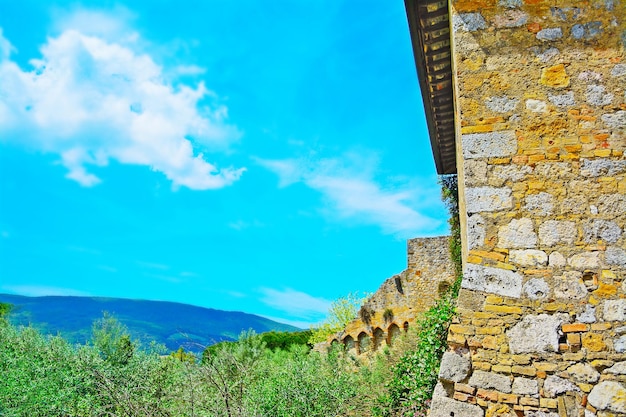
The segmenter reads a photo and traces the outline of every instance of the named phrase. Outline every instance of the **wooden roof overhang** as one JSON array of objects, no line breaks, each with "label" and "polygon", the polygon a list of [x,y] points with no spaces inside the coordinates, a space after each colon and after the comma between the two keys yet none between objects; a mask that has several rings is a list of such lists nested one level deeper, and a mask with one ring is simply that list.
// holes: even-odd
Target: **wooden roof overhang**
[{"label": "wooden roof overhang", "polygon": [[457,173],[456,160],[454,95],[452,71],[451,36],[448,0],[405,0],[405,4],[420,87],[422,95],[431,144],[438,174],[453,174]]}]

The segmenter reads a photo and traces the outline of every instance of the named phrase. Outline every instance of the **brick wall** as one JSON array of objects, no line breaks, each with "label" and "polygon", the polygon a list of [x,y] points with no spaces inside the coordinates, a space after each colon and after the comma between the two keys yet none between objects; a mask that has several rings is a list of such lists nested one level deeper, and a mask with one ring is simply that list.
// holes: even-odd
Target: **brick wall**
[{"label": "brick wall", "polygon": [[626,415],[626,160],[623,153],[626,147],[626,0],[581,1],[503,0],[452,0],[451,5],[457,113],[458,159],[464,235],[464,278],[459,299],[459,314],[449,333],[450,351],[445,354],[430,416],[517,416],[554,417]]}]

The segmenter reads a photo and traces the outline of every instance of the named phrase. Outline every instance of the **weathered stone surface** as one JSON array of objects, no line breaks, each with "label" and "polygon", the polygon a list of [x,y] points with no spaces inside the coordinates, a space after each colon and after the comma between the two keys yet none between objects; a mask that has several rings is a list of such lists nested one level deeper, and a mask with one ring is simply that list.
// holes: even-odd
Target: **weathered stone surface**
[{"label": "weathered stone surface", "polygon": [[562,31],[560,27],[555,27],[557,28],[548,28],[540,30],[536,35],[537,39],[539,39],[543,41],[550,41],[560,39],[563,35]]},{"label": "weathered stone surface", "polygon": [[473,32],[487,27],[486,21],[480,13],[460,13],[453,16],[453,28],[455,32],[460,30],[465,31]]},{"label": "weathered stone surface", "polygon": [[618,77],[626,75],[626,64],[616,64],[611,71],[611,76],[616,77]]},{"label": "weathered stone surface", "polygon": [[499,113],[506,113],[514,111],[520,101],[518,99],[505,96],[500,96],[498,97],[489,97],[485,102],[486,107],[494,112]]},{"label": "weathered stone surface", "polygon": [[581,214],[585,213],[589,205],[586,196],[582,195],[574,195],[563,199],[560,203],[560,214]]},{"label": "weathered stone surface", "polygon": [[597,319],[595,314],[596,312],[596,308],[586,303],[585,307],[585,311],[577,316],[577,321],[583,323],[595,323]]},{"label": "weathered stone surface", "polygon": [[481,246],[484,244],[486,235],[485,220],[480,214],[474,214],[469,216],[467,222],[467,233],[468,247],[470,250]]},{"label": "weathered stone surface", "polygon": [[462,140],[463,154],[465,158],[470,159],[489,157],[504,157],[514,155],[517,151],[517,139],[514,131],[508,130],[506,131],[466,134],[462,135]]},{"label": "weathered stone surface", "polygon": [[567,271],[560,277],[555,278],[554,293],[555,297],[561,299],[570,299],[577,300],[585,298],[587,295],[587,288],[582,280],[582,273],[575,271]]},{"label": "weathered stone surface", "polygon": [[553,315],[542,314],[538,315],[527,315],[518,323],[506,332],[509,339],[509,349],[512,354],[525,353],[535,353],[558,352],[559,329],[562,324],[569,322],[569,316],[566,314],[557,314]]},{"label": "weathered stone surface", "polygon": [[486,161],[474,159],[469,159],[464,162],[464,166],[465,182],[466,186],[477,186],[485,184],[487,180],[487,165]]},{"label": "weathered stone surface", "polygon": [[580,392],[580,389],[573,383],[563,378],[558,377],[554,375],[549,375],[544,382],[543,388],[545,396],[553,398],[558,395],[567,392]]},{"label": "weathered stone surface", "polygon": [[583,159],[582,162],[580,172],[582,176],[588,177],[611,176],[617,175],[626,171],[626,160],[614,160],[603,158],[596,159]]},{"label": "weathered stone surface", "polygon": [[522,266],[534,267],[545,266],[548,262],[548,258],[547,254],[543,251],[532,249],[527,249],[523,250],[511,250],[509,254],[509,261]]},{"label": "weathered stone surface", "polygon": [[585,252],[578,254],[574,255],[568,259],[568,264],[575,269],[581,271],[599,268],[600,263],[599,260],[599,253],[594,251],[595,252]]},{"label": "weathered stone surface", "polygon": [[556,88],[563,88],[569,86],[570,82],[570,78],[565,69],[565,67],[563,64],[559,64],[548,68],[543,68],[541,74],[540,83],[546,86]]},{"label": "weathered stone surface", "polygon": [[599,106],[603,106],[607,105],[611,103],[614,97],[614,95],[610,93],[607,93],[605,87],[601,85],[587,85],[586,98],[588,104]]},{"label": "weathered stone surface", "polygon": [[512,393],[520,395],[534,395],[538,393],[538,382],[536,379],[532,379],[521,377],[516,377],[513,382],[512,387]]},{"label": "weathered stone surface", "polygon": [[524,209],[536,215],[542,216],[546,216],[552,214],[554,209],[554,196],[545,192],[541,192],[537,194],[528,195],[525,199]]},{"label": "weathered stone surface", "polygon": [[466,203],[466,209],[468,213],[489,212],[497,211],[512,208],[513,203],[511,189],[507,187],[498,188],[492,187],[477,187],[473,188],[467,188],[465,193]]},{"label": "weathered stone surface", "polygon": [[615,363],[612,367],[605,369],[604,373],[607,373],[617,375],[626,375],[626,361],[622,361],[622,362]]},{"label": "weathered stone surface", "polygon": [[601,196],[598,203],[598,211],[600,214],[613,215],[621,215],[626,213],[626,195],[620,194],[609,194]]},{"label": "weathered stone surface", "polygon": [[607,300],[604,304],[603,317],[605,321],[626,321],[626,299],[619,299],[617,300]]},{"label": "weathered stone surface", "polygon": [[583,237],[585,242],[590,243],[596,243],[600,239],[607,243],[614,243],[618,241],[622,234],[622,231],[618,224],[612,221],[597,219],[588,220],[583,223]]},{"label": "weathered stone surface", "polygon": [[484,389],[493,389],[505,393],[511,393],[512,387],[511,378],[507,376],[495,373],[475,370],[470,378],[469,383],[472,386]]},{"label": "weathered stone surface", "polygon": [[498,246],[504,248],[534,248],[537,243],[537,235],[533,228],[533,221],[529,218],[522,218],[520,219],[514,219],[507,225],[500,227],[498,231]]},{"label": "weathered stone surface", "polygon": [[546,102],[539,100],[531,99],[527,99],[525,105],[527,110],[537,113],[543,113],[547,112],[548,107]]},{"label": "weathered stone surface", "polygon": [[578,363],[571,366],[567,369],[571,379],[575,382],[582,383],[594,383],[598,381],[600,377],[600,373],[596,369],[590,365],[586,363]]},{"label": "weathered stone surface", "polygon": [[601,116],[602,121],[609,127],[617,129],[620,128],[626,128],[626,111],[621,110],[614,113],[608,113]]},{"label": "weathered stone surface", "polygon": [[475,417],[484,417],[484,411],[480,406],[467,403],[444,397],[435,397],[431,403],[430,414],[431,417],[448,417],[452,416]]},{"label": "weathered stone surface", "polygon": [[525,24],[528,20],[528,14],[520,10],[506,10],[505,13],[494,16],[494,23],[495,27],[500,28],[510,28],[519,27]]},{"label": "weathered stone surface", "polygon": [[439,379],[452,382],[460,382],[467,378],[471,369],[471,364],[469,359],[461,355],[454,352],[444,352],[440,366]]},{"label": "weathered stone surface", "polygon": [[504,182],[509,181],[514,183],[523,180],[528,174],[532,173],[532,168],[526,165],[522,166],[508,165],[500,165],[493,167],[491,181],[498,179],[497,183],[501,186]]},{"label": "weathered stone surface", "polygon": [[529,410],[525,412],[524,413],[524,417],[559,417],[559,414],[555,412],[549,412],[537,410]]},{"label": "weathered stone surface", "polygon": [[626,388],[618,382],[614,381],[602,381],[593,388],[588,397],[588,402],[595,408],[599,410],[606,410],[621,413],[626,413]]},{"label": "weathered stone surface", "polygon": [[626,352],[626,335],[623,335],[613,341],[614,348],[617,353],[622,353]]},{"label": "weathered stone surface", "polygon": [[532,300],[539,300],[544,299],[548,297],[550,293],[550,286],[542,279],[537,278],[533,278],[524,284],[523,289],[524,293]]},{"label": "weathered stone surface", "polygon": [[548,98],[555,106],[562,107],[570,107],[576,104],[574,96],[574,93],[570,91],[564,94],[558,95],[549,95]]},{"label": "weathered stone surface", "polygon": [[522,276],[515,272],[507,270],[491,267],[473,264],[467,264],[464,271],[462,286],[464,288],[516,298],[521,298],[522,280]]},{"label": "weathered stone surface", "polygon": [[571,221],[548,220],[539,226],[539,240],[542,245],[549,246],[553,246],[560,243],[571,244],[575,241],[577,232],[575,223]]},{"label": "weathered stone surface", "polygon": [[617,247],[609,247],[605,252],[605,260],[608,265],[616,265],[622,267],[626,267],[626,252],[623,248]]},{"label": "weathered stone surface", "polygon": [[556,252],[552,252],[549,256],[549,266],[556,268],[560,268],[565,266],[566,264],[566,260],[564,256],[560,253],[555,251]]}]

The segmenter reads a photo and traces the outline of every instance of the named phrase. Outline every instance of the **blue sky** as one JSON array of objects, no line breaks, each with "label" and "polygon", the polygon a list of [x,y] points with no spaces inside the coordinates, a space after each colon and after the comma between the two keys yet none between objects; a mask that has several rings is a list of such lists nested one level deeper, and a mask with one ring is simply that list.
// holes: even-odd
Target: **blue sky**
[{"label": "blue sky", "polygon": [[28,295],[94,295],[176,301],[221,309],[246,311],[305,327],[322,319],[330,301],[353,291],[374,292],[384,279],[406,268],[406,238],[447,234],[446,213],[440,198],[417,82],[403,2],[371,0],[262,1],[77,1],[0,0],[0,291]]}]

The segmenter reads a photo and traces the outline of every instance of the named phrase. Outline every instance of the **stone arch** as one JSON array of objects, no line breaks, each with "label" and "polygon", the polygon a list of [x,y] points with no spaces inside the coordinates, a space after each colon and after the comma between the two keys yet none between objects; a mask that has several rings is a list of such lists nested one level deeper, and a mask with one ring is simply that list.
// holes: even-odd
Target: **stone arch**
[{"label": "stone arch", "polygon": [[373,332],[372,350],[376,351],[381,346],[383,341],[385,340],[385,336],[384,331],[380,328],[375,328]]},{"label": "stone arch", "polygon": [[357,347],[355,343],[355,341],[352,336],[348,335],[343,340],[343,344],[346,351],[350,351],[356,348]]},{"label": "stone arch", "polygon": [[363,332],[361,332],[358,336],[358,346],[357,353],[360,354],[364,353],[370,350],[371,348],[371,338],[367,333]]},{"label": "stone arch", "polygon": [[390,347],[393,343],[393,341],[401,335],[401,331],[398,325],[394,323],[392,323],[389,327],[387,333],[387,343]]}]

